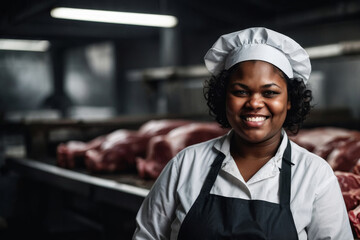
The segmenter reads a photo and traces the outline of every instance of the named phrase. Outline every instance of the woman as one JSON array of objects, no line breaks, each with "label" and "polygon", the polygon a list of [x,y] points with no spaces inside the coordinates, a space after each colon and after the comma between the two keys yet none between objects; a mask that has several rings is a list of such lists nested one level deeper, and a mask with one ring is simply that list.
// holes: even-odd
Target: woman
[{"label": "woman", "polygon": [[265,28],[251,28],[221,36],[205,56],[205,64],[213,76],[207,83],[205,94],[211,113],[222,126],[232,128],[226,136],[188,147],[175,156],[165,168],[142,205],[137,216],[137,227],[133,239],[319,239],[353,239],[346,210],[337,180],[331,168],[324,160],[302,148],[289,140],[284,129],[296,133],[310,109],[311,91],[306,89],[306,82],[310,76],[311,68],[309,58],[305,50],[291,38]]}]

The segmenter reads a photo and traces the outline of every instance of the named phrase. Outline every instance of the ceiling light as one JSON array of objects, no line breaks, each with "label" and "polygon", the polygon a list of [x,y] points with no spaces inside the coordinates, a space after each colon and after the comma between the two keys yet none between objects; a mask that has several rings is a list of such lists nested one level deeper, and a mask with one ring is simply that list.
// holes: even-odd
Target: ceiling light
[{"label": "ceiling light", "polygon": [[118,12],[114,11],[94,10],[59,7],[51,10],[51,16],[55,18],[86,21],[123,24],[137,25],[159,27],[170,28],[176,26],[178,21],[176,17],[168,15],[145,14],[141,13]]},{"label": "ceiling light", "polygon": [[309,57],[313,59],[318,58],[322,58],[338,56],[346,55],[359,54],[360,52],[360,41],[347,41],[343,42],[320,46],[310,47],[305,49],[309,55]]},{"label": "ceiling light", "polygon": [[307,52],[310,58],[314,59],[317,58],[322,58],[336,56],[341,55],[343,50],[341,45],[337,44],[330,44],[328,45],[318,46],[314,47],[310,47],[305,49]]},{"label": "ceiling light", "polygon": [[24,51],[46,52],[50,45],[49,41],[43,40],[31,40],[11,39],[0,39],[0,50],[7,50]]}]

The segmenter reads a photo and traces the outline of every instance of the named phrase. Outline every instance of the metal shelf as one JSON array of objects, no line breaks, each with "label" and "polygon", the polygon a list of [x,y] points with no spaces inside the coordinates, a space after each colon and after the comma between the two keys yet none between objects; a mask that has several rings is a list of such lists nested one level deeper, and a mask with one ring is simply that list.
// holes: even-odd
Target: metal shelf
[{"label": "metal shelf", "polygon": [[65,169],[46,163],[24,158],[8,157],[6,159],[6,164],[8,168],[18,173],[23,177],[30,178],[66,191],[81,195],[95,202],[104,203],[134,211],[138,210],[143,200],[148,194],[152,182],[148,182],[147,187],[141,187],[134,185],[117,181],[112,179],[89,175],[85,173],[81,173],[71,170]]}]

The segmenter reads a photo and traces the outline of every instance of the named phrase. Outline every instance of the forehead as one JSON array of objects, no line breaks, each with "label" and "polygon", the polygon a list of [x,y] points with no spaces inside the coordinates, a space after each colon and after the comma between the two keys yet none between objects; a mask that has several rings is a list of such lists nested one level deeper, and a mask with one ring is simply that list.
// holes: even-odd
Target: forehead
[{"label": "forehead", "polygon": [[232,70],[231,68],[230,79],[231,80],[247,80],[251,79],[253,81],[265,80],[272,81],[280,81],[286,84],[286,80],[285,76],[283,72],[273,65],[267,62],[258,60],[253,60],[249,61],[246,61],[236,64]]}]

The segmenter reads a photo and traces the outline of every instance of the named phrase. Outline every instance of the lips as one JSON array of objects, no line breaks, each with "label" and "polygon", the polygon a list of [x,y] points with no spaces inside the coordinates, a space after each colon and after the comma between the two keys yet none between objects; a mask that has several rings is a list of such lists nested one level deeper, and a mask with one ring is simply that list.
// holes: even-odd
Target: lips
[{"label": "lips", "polygon": [[260,115],[242,115],[241,118],[247,126],[252,127],[261,127],[269,117],[268,116]]},{"label": "lips", "polygon": [[254,122],[259,122],[267,120],[266,119],[266,117],[245,117],[246,122],[247,121]]}]

